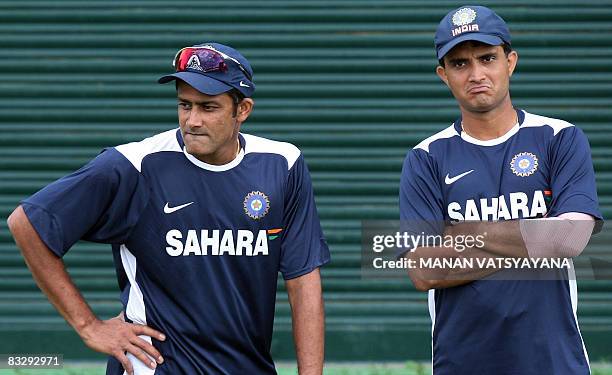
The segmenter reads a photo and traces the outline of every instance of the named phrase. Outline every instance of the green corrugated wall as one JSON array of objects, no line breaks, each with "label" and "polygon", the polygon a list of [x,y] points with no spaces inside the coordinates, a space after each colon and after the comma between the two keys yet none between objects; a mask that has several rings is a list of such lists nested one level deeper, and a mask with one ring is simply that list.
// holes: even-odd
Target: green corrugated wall
[{"label": "green corrugated wall", "polygon": [[[156,84],[156,78],[171,69],[171,58],[178,47],[213,40],[229,44],[243,52],[254,66],[257,86],[255,112],[242,131],[296,144],[303,150],[312,173],[318,207],[334,261],[323,270],[327,312],[327,359],[332,360],[385,360],[428,359],[430,354],[430,328],[425,295],[412,289],[408,280],[361,280],[360,275],[360,219],[396,219],[399,175],[404,154],[419,140],[447,126],[458,113],[454,100],[434,73],[433,33],[438,21],[449,10],[461,4],[455,1],[397,0],[231,1],[0,1],[0,217],[5,218],[23,197],[85,163],[104,147],[139,139],[176,126],[174,88]],[[515,104],[536,113],[570,120],[585,130],[591,141],[602,209],[608,218],[612,210],[612,0],[485,1],[509,22],[520,58],[511,89]],[[79,341],[35,286],[2,220],[0,224],[0,352],[62,352],[69,358],[98,358]],[[119,311],[118,295],[109,246],[80,242],[65,258],[68,269],[97,313],[108,318]],[[579,283],[580,298],[579,317],[592,359],[612,358],[612,281],[584,281]],[[286,295],[282,287],[278,297],[274,350],[277,360],[293,357],[289,312]]]}]

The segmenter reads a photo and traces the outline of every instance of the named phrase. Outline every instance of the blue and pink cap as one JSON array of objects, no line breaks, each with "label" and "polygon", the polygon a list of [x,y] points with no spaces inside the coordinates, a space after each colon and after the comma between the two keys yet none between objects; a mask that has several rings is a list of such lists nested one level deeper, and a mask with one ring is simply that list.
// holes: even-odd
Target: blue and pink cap
[{"label": "blue and pink cap", "polygon": [[202,93],[214,96],[235,89],[242,93],[245,97],[251,97],[255,89],[253,78],[253,71],[247,59],[235,49],[225,45],[211,42],[184,48],[178,51],[173,61],[173,65],[176,71],[175,73],[163,76],[157,80],[161,85],[178,79],[183,81]]}]

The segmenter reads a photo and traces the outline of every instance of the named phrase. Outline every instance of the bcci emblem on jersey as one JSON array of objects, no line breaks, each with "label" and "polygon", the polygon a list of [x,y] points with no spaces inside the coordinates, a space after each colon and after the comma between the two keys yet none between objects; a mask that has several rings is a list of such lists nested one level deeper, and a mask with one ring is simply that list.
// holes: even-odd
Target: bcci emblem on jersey
[{"label": "bcci emblem on jersey", "polygon": [[533,154],[528,152],[522,152],[514,156],[510,163],[510,168],[514,174],[520,177],[526,177],[532,175],[537,169],[538,165],[538,161],[537,157]]},{"label": "bcci emblem on jersey", "polygon": [[262,218],[268,213],[270,205],[269,198],[263,193],[259,191],[253,191],[246,195],[243,203],[244,209],[246,214],[253,219],[257,220]]}]

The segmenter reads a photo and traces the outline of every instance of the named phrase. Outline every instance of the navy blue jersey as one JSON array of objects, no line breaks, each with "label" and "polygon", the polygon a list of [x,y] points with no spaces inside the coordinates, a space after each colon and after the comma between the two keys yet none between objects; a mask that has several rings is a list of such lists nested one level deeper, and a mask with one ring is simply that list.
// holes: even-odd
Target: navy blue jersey
[{"label": "navy blue jersey", "polygon": [[[166,341],[151,340],[166,361],[155,370],[150,370],[129,354],[137,374],[276,374],[270,352],[278,271],[286,280],[306,274],[329,261],[330,255],[322,233],[315,205],[309,172],[300,151],[293,145],[244,134],[240,135],[241,149],[236,159],[225,165],[209,165],[186,153],[180,131],[175,129],[141,141],[107,149],[81,169],[51,184],[22,202],[25,212],[43,241],[57,256],[63,256],[78,239],[112,244],[126,317],[133,322],[147,325],[166,334]],[[111,359],[106,374],[123,374],[123,370],[116,360]]]},{"label": "navy blue jersey", "polygon": [[[461,118],[444,130],[424,140],[408,153],[403,166],[400,190],[400,211],[402,220],[432,223],[430,231],[439,230],[437,223],[445,221],[480,220],[486,221],[557,216],[569,212],[581,212],[600,219],[593,168],[588,141],[580,129],[565,121],[539,116],[518,110],[518,123],[502,137],[485,141],[474,139],[461,130]],[[554,271],[562,273],[557,280],[478,280],[461,286],[429,291],[429,307],[432,323],[433,366],[435,375],[456,374],[539,374],[572,375],[589,373],[588,357],[583,344],[576,317],[577,292],[573,269]]]}]

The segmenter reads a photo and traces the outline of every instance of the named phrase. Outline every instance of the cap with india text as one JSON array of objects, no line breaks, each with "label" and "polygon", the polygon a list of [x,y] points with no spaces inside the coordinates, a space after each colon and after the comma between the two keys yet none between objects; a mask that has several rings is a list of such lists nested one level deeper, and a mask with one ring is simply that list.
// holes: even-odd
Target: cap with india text
[{"label": "cap with india text", "polygon": [[448,13],[441,21],[437,28],[434,41],[438,60],[442,59],[452,48],[462,42],[470,40],[477,41],[491,45],[511,44],[511,39],[510,32],[506,23],[502,18],[489,8],[482,6],[463,6]]}]

